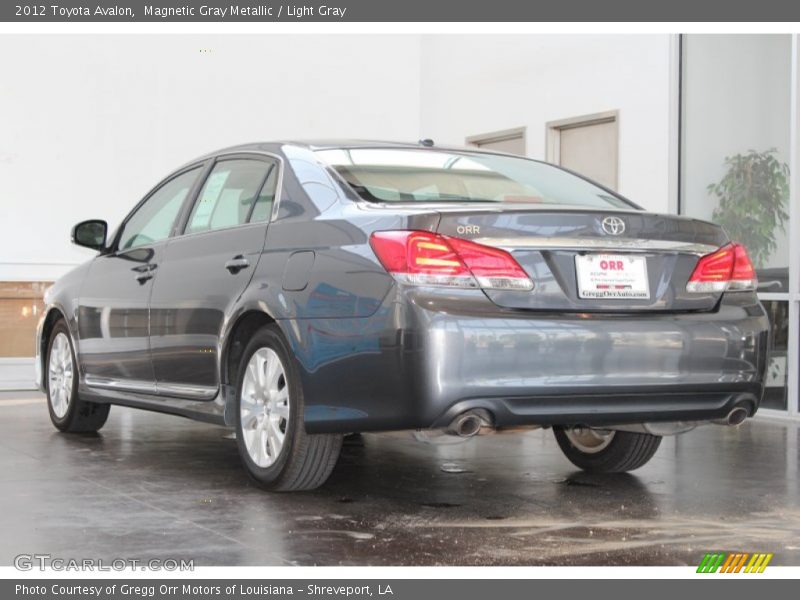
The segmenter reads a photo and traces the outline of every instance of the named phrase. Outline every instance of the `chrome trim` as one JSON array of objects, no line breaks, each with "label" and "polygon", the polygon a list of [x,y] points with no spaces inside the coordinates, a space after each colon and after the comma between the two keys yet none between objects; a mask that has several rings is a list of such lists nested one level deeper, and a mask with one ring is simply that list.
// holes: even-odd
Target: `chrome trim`
[{"label": "chrome trim", "polygon": [[601,222],[601,226],[604,232],[610,235],[618,236],[621,235],[625,232],[627,225],[623,219],[614,215],[608,215]]},{"label": "chrome trim", "polygon": [[217,395],[217,388],[213,387],[171,383],[156,383],[138,380],[127,380],[87,375],[83,381],[88,387],[136,393],[143,393],[160,396],[175,397],[197,400],[211,400]]},{"label": "chrome trim", "polygon": [[89,387],[101,389],[107,389],[121,391],[126,391],[138,393],[143,393],[156,394],[156,383],[138,380],[121,380],[110,378],[87,375],[84,379],[85,384]]},{"label": "chrome trim", "polygon": [[530,237],[508,238],[484,238],[472,238],[473,242],[489,246],[501,248],[510,251],[525,249],[550,249],[578,250],[582,249],[620,251],[624,252],[669,251],[692,254],[700,256],[708,254],[719,248],[711,245],[670,240],[657,240],[633,238],[615,239],[567,237]]},{"label": "chrome trim", "polygon": [[212,399],[216,396],[218,391],[216,387],[202,386],[186,384],[164,383],[156,383],[157,394],[162,396],[179,397],[201,400],[208,400]]},{"label": "chrome trim", "polygon": [[[203,165],[210,160],[215,162],[219,159],[233,156],[250,154],[258,156],[263,156],[275,160],[278,166],[278,176],[276,184],[276,193],[273,202],[272,212],[268,220],[259,222],[238,224],[220,228],[189,233],[185,232],[188,222],[184,224],[184,231],[178,232],[174,228],[181,223],[179,219],[167,238],[137,247],[134,249],[150,248],[174,239],[179,239],[245,227],[262,226],[267,226],[274,220],[277,213],[276,208],[282,197],[283,176],[285,165],[284,159],[279,155],[267,151],[249,150],[241,151],[228,151],[211,155],[196,162],[190,162],[169,174],[157,183],[129,212],[113,234],[113,243],[116,244],[118,235],[127,222],[140,207],[157,191],[167,182],[195,168],[204,169]],[[117,249],[113,252],[117,254],[126,252]],[[191,203],[190,216],[195,203]]]}]

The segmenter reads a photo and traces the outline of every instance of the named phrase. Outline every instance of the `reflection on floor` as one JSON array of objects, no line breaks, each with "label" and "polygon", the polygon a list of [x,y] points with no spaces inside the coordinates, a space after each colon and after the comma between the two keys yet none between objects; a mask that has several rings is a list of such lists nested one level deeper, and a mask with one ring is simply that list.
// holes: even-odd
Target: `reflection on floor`
[{"label": "reflection on floor", "polygon": [[194,558],[195,565],[332,564],[364,565],[484,565],[670,565],[697,564],[706,551],[772,552],[774,565],[800,565],[800,479],[798,475],[798,424],[762,421],[750,422],[737,429],[709,425],[679,438],[667,438],[652,462],[632,475],[595,477],[575,471],[560,453],[550,431],[488,436],[457,445],[431,446],[414,441],[409,433],[370,435],[347,445],[329,483],[319,491],[290,495],[268,494],[253,487],[239,464],[235,443],[224,429],[173,417],[113,407],[109,421],[99,436],[71,436],[57,433],[50,425],[42,396],[16,393],[0,395],[0,531],[0,564],[8,566],[19,553],[46,553],[63,558]]}]

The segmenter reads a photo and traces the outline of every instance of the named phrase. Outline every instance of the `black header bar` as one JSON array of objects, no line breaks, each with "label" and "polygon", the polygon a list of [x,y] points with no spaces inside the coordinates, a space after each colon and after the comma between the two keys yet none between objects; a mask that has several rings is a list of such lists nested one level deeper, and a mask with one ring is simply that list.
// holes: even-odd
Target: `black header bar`
[{"label": "black header bar", "polygon": [[302,0],[295,1],[267,0],[244,1],[240,0],[173,1],[151,2],[145,0],[90,1],[76,0],[41,0],[37,2],[23,2],[19,0],[4,0],[0,5],[0,21],[5,22],[590,22],[800,22],[800,2],[789,0],[641,0],[493,0],[480,2],[476,0]]}]

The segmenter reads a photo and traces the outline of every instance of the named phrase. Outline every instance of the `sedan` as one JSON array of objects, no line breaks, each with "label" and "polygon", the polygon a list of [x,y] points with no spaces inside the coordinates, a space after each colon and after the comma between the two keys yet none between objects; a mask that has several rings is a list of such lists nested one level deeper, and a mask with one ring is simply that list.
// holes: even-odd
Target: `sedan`
[{"label": "sedan", "polygon": [[746,250],[715,224],[680,216],[650,213],[613,191],[559,167],[520,157],[478,150],[439,147],[426,140],[417,144],[351,141],[261,143],[225,149],[191,161],[158,182],[111,234],[104,220],[83,221],[73,228],[72,241],[97,255],[58,280],[49,290],[36,344],[38,385],[47,395],[50,419],[62,432],[94,432],[104,426],[111,404],[164,412],[233,428],[245,470],[265,489],[281,491],[314,489],[324,483],[334,468],[346,433],[413,430],[424,437],[447,435],[463,438],[499,431],[552,428],[560,448],[575,466],[593,472],[625,472],[647,464],[663,438],[709,423],[736,425],[756,413],[763,393],[768,344],[768,319],[756,296],[757,279]]}]

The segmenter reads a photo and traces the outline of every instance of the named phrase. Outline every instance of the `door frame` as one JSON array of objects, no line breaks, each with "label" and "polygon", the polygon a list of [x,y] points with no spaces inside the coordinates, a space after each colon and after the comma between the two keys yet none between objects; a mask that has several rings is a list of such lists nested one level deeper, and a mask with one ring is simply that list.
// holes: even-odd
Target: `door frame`
[{"label": "door frame", "polygon": [[[259,250],[263,252],[269,227],[277,215],[277,206],[282,196],[285,165],[282,157],[272,152],[243,150],[219,152],[210,158],[201,178],[177,219],[175,228],[165,252],[164,263],[169,264],[169,248],[176,244],[190,243],[216,236],[238,234],[246,231],[263,230]],[[273,169],[277,169],[272,210],[266,220],[240,223],[223,227],[192,232],[186,232],[195,206],[199,201],[204,185],[218,164],[234,160],[243,160],[259,162],[270,166],[256,192],[256,199],[266,184]],[[156,395],[169,400],[211,401],[218,397],[222,385],[221,373],[222,337],[218,335],[215,344],[216,348],[215,385],[206,385],[205,383],[160,381],[152,341],[154,335],[152,310],[154,297],[158,289],[154,281],[149,300],[150,315],[148,336],[150,344]],[[249,273],[249,278],[237,298],[243,294],[255,274],[258,262]],[[233,311],[226,311],[223,315],[223,323],[229,319]],[[247,219],[252,217],[253,204]],[[233,302],[234,308],[239,299]],[[224,331],[223,325],[220,335]]]},{"label": "door frame", "polygon": [[483,144],[504,141],[512,139],[521,138],[523,145],[523,156],[527,156],[527,146],[526,127],[519,127],[502,130],[469,136],[464,139],[467,145],[479,147]]},{"label": "door frame", "polygon": [[617,153],[616,158],[616,167],[614,173],[613,189],[617,191],[619,183],[619,109],[611,110],[568,118],[550,121],[546,123],[546,161],[552,164],[560,165],[561,137],[561,132],[565,130],[594,125],[609,123],[613,123],[615,132]]}]

